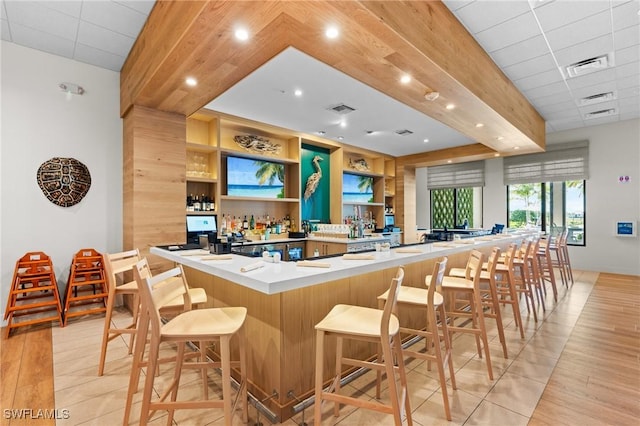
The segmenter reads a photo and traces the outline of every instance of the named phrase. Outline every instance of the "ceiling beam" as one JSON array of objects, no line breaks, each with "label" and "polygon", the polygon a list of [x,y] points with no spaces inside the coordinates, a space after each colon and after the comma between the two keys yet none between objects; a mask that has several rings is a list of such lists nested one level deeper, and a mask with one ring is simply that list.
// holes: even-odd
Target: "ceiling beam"
[{"label": "ceiling beam", "polygon": [[[518,153],[539,152],[545,148],[545,122],[441,1],[317,1],[311,2],[222,0],[218,1],[157,1],[121,72],[121,115],[134,104],[166,111],[191,115],[286,48],[292,46],[313,57],[464,134],[493,151],[510,156],[518,146]],[[234,39],[234,31],[238,25],[249,28],[251,39],[243,43]],[[338,40],[327,40],[323,33],[328,24],[338,25],[341,34]],[[433,103],[424,99],[425,91],[437,90],[441,96]],[[404,72],[412,76],[411,85],[400,85],[397,81]],[[192,89],[184,84],[187,76],[197,78],[198,86]],[[456,109],[446,110],[446,104],[454,104]]]}]

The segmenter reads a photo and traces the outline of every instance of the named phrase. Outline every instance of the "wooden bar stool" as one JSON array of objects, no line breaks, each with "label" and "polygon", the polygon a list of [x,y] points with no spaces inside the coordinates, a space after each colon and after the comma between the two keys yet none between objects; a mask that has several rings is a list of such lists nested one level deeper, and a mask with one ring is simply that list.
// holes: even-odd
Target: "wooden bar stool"
[{"label": "wooden bar stool", "polygon": [[503,257],[503,262],[496,263],[496,290],[499,298],[499,302],[503,304],[511,304],[515,323],[520,332],[521,338],[524,338],[524,331],[519,304],[519,299],[515,282],[513,262],[517,248],[517,244],[510,244]]},{"label": "wooden bar stool", "polygon": [[[500,248],[494,247],[486,263],[483,263],[480,273],[480,291],[482,304],[485,318],[490,318],[495,319],[499,337],[503,350],[504,357],[508,359],[508,353],[502,318],[498,296],[496,280],[496,271],[500,256]],[[472,281],[473,273],[473,262],[468,262],[466,269],[458,268],[451,268],[448,275],[452,277],[461,277]]]},{"label": "wooden bar stool", "polygon": [[569,260],[567,243],[568,233],[568,228],[564,228],[560,235],[550,241],[549,251],[556,256],[552,256],[552,265],[560,271],[561,279],[566,288],[568,286],[569,279],[573,285],[573,276]]},{"label": "wooden bar stool", "polygon": [[[396,276],[391,282],[384,310],[343,304],[336,305],[315,327],[316,333],[315,403],[314,410],[314,425],[321,425],[321,407],[324,400],[334,401],[334,416],[339,417],[339,405],[342,403],[393,415],[394,424],[398,426],[402,425],[402,418],[406,415],[407,425],[412,425],[411,411],[407,388],[407,384],[400,338],[400,331],[398,319],[393,313],[404,276],[404,269],[400,267]],[[343,364],[355,367],[372,369],[386,372],[389,388],[390,404],[382,404],[340,394],[341,369]],[[383,358],[372,361],[361,360],[345,357],[342,352],[344,339],[352,339],[381,345]],[[337,337],[335,375],[328,390],[323,389],[324,377],[324,343],[327,336]],[[395,383],[398,375],[400,384]]]},{"label": "wooden bar stool", "polygon": [[[8,338],[12,329],[17,327],[53,321],[58,321],[60,325],[64,326],[61,304],[53,265],[49,256],[42,252],[28,252],[16,262],[4,317],[7,322],[6,337]],[[14,318],[28,316],[32,318],[14,322]],[[55,311],[53,315],[44,316],[40,314],[51,311]]]},{"label": "wooden bar stool", "polygon": [[[444,257],[436,262],[429,282],[425,281],[427,288],[421,288],[402,286],[399,293],[397,303],[398,309],[413,309],[417,308],[426,310],[426,325],[424,329],[413,329],[405,327],[400,327],[400,332],[411,335],[420,336],[425,339],[425,351],[419,351],[407,349],[403,349],[403,357],[411,357],[426,360],[430,371],[432,361],[436,363],[438,371],[443,400],[443,404],[446,418],[450,421],[452,419],[447,388],[445,370],[448,366],[452,389],[457,390],[452,360],[451,340],[449,334],[441,286],[448,258]],[[383,307],[388,297],[388,291],[378,297],[379,306]],[[376,394],[379,399],[381,374],[379,371],[378,376]]]},{"label": "wooden bar stool", "polygon": [[[451,335],[457,332],[472,334],[475,338],[479,358],[483,357],[483,351],[489,379],[493,381],[493,374],[483,309],[482,294],[480,287],[480,277],[484,256],[480,251],[472,250],[467,266],[471,272],[470,279],[458,277],[447,276],[443,277],[442,285],[446,302],[446,313],[449,320],[448,330]],[[463,321],[456,323],[459,319]]]},{"label": "wooden bar stool", "polygon": [[[152,277],[142,278],[148,268],[145,260],[141,260],[134,269],[134,276],[139,286],[142,307],[133,366],[131,372],[124,423],[128,424],[131,402],[138,386],[140,368],[146,366],[146,373],[140,418],[140,425],[145,425],[156,410],[168,410],[169,414],[167,424],[172,424],[175,409],[224,408],[225,425],[231,425],[237,404],[241,404],[243,422],[248,423],[248,408],[246,376],[247,365],[244,327],[247,311],[245,307],[230,307],[190,310],[179,314],[164,324],[160,312],[160,307],[168,305],[170,301],[181,297],[186,300],[189,298],[189,288],[181,266]],[[206,368],[221,368],[223,395],[221,399],[206,399],[206,395],[202,400],[177,400],[182,368],[201,369],[206,380]],[[159,399],[152,401],[155,373],[158,363],[166,360],[159,360],[160,343],[169,342],[178,345],[173,380],[168,384]],[[207,359],[189,362],[185,362],[185,347],[188,342],[219,342],[221,362],[214,362]],[[234,403],[231,394],[231,367],[239,368],[240,384]],[[239,361],[232,361],[230,342],[233,336],[238,336],[239,346]],[[148,360],[143,362],[144,342],[149,330],[151,334]],[[201,351],[206,351],[206,346],[201,345]]]},{"label": "wooden bar stool", "polygon": [[526,258],[527,254],[530,250],[532,242],[529,240],[523,240],[519,249],[516,250],[512,261],[513,281],[517,293],[524,295],[528,313],[533,313],[535,323],[538,322],[537,314],[537,310],[535,302],[535,288],[531,281],[531,276]]},{"label": "wooden bar stool", "polygon": [[66,326],[69,318],[98,313],[106,312],[106,308],[108,296],[108,289],[104,267],[104,262],[102,254],[91,248],[79,250],[74,256],[71,264],[69,277],[65,291],[65,301],[63,321]]},{"label": "wooden bar stool", "polygon": [[548,281],[551,285],[553,292],[555,302],[557,302],[558,295],[556,281],[550,251],[549,241],[547,240],[540,239],[537,254],[538,266],[540,275],[540,279],[545,289],[546,289],[545,281]]},{"label": "wooden bar stool", "polygon": [[[108,291],[107,304],[105,314],[105,320],[98,371],[99,376],[103,376],[108,343],[119,336],[125,334],[130,335],[129,344],[129,354],[133,353],[133,347],[137,326],[139,307],[139,301],[137,284],[135,281],[131,281],[132,277],[123,276],[127,273],[132,274],[132,270],[135,264],[141,260],[141,257],[138,249],[121,252],[108,254],[104,257],[105,269],[108,285]],[[119,295],[129,295],[133,297],[133,315],[132,322],[123,328],[117,328],[112,322],[113,311],[116,303],[116,297]]]}]

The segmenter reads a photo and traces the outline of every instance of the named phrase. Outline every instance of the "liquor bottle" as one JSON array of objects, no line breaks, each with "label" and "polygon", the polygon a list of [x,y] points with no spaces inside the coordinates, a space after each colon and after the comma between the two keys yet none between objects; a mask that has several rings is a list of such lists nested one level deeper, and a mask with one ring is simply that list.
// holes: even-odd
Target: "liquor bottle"
[{"label": "liquor bottle", "polygon": [[223,235],[227,230],[227,219],[224,213],[222,216],[222,220],[221,225]]},{"label": "liquor bottle", "polygon": [[207,198],[204,193],[203,193],[201,197],[201,210],[203,211],[207,211],[208,209],[208,202]]},{"label": "liquor bottle", "polygon": [[249,224],[250,230],[254,230],[255,228],[255,221],[254,216],[252,213]]},{"label": "liquor bottle", "polygon": [[194,211],[200,211],[201,209],[200,201],[198,195],[196,195],[194,201]]},{"label": "liquor bottle", "polygon": [[248,230],[249,228],[249,223],[247,219],[247,217],[245,214],[244,219],[242,225],[243,230]]},{"label": "liquor bottle", "polygon": [[187,196],[186,203],[186,210],[188,211],[192,211],[194,210],[193,203],[193,195],[191,194]]}]

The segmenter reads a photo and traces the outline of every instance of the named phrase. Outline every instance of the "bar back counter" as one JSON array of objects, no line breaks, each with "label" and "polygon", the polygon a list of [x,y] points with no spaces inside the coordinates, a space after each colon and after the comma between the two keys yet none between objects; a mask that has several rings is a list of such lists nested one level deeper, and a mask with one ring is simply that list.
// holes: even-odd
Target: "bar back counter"
[{"label": "bar back counter", "polygon": [[[501,234],[462,240],[413,245],[357,256],[339,256],[301,262],[283,262],[275,263],[234,254],[216,257],[203,250],[172,251],[156,247],[151,248],[151,253],[184,265],[190,287],[203,287],[208,295],[207,307],[244,306],[249,310],[246,323],[249,391],[257,401],[263,401],[264,414],[273,421],[283,421],[294,415],[302,406],[301,401],[313,396],[315,359],[315,326],[337,303],[350,304],[377,308],[377,297],[387,289],[399,266],[405,266],[404,286],[423,287],[425,275],[431,273],[435,261],[442,256],[448,256],[448,268],[465,267],[470,250],[478,250],[488,255],[493,247],[507,248],[510,243],[519,243],[527,234]],[[399,312],[400,322],[415,328],[424,328],[425,314],[420,312]],[[361,344],[344,347],[345,352],[356,358],[365,358],[377,353],[374,345]],[[325,362],[326,382],[335,369],[333,356],[327,356]],[[335,353],[335,343],[330,340],[326,343],[326,354]],[[301,266],[311,261],[313,266]]]}]

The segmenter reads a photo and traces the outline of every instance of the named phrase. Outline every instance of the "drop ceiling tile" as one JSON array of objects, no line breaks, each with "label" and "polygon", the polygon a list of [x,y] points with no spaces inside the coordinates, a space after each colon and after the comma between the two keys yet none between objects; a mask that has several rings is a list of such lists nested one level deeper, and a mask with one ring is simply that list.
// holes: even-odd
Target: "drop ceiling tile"
[{"label": "drop ceiling tile", "polygon": [[618,88],[618,98],[621,99],[631,98],[640,96],[640,81],[638,81],[636,86],[627,87],[623,88]]},{"label": "drop ceiling tile", "polygon": [[539,98],[545,97],[565,91],[569,91],[564,81],[560,81],[548,85],[537,87],[530,90],[523,92],[530,100],[534,101]]},{"label": "drop ceiling tile", "polygon": [[559,0],[551,3],[546,3],[535,9],[535,13],[539,21],[542,28],[545,32],[553,30],[580,20],[608,9],[609,7],[609,0],[595,0],[578,2],[572,1]]},{"label": "drop ceiling tile", "polygon": [[640,109],[640,96],[636,95],[637,96],[628,97],[621,99],[619,99],[618,103],[619,103],[621,110],[623,107],[625,111],[636,110]]},{"label": "drop ceiling tile", "polygon": [[119,72],[126,58],[121,56],[116,55],[88,46],[77,44],[74,59],[83,62],[100,67],[114,71]]},{"label": "drop ceiling tile", "polygon": [[563,26],[553,30],[547,30],[546,35],[552,50],[558,50],[573,46],[587,40],[591,40],[611,33],[611,27],[610,14],[608,10],[594,15],[568,25]]},{"label": "drop ceiling tile", "polygon": [[638,23],[638,13],[640,10],[640,2],[636,1],[630,1],[623,4],[613,4],[612,13],[612,19],[614,31],[633,26],[637,27]]},{"label": "drop ceiling tile", "polygon": [[123,57],[127,56],[135,40],[134,38],[128,37],[87,22],[81,21],[78,32],[78,42],[86,46],[92,47]]},{"label": "drop ceiling tile", "polygon": [[614,115],[599,118],[584,120],[584,125],[587,127],[595,126],[605,124],[613,123],[619,121],[620,121],[618,113]]},{"label": "drop ceiling tile", "polygon": [[558,69],[552,69],[532,76],[524,77],[513,82],[521,91],[528,91],[537,87],[545,86],[554,83],[562,81],[562,75]]},{"label": "drop ceiling tile", "polygon": [[483,1],[477,1],[469,4],[462,8],[456,10],[456,14],[466,25],[468,30],[473,34],[477,33],[514,18],[522,14],[530,11],[528,3],[524,1],[498,1],[487,0]]},{"label": "drop ceiling tile", "polygon": [[3,20],[8,20],[5,7],[5,1],[1,1],[0,4],[0,8],[1,14],[0,18]]},{"label": "drop ceiling tile", "polygon": [[612,109],[616,109],[617,111],[618,105],[618,100],[609,101],[591,105],[582,107],[579,107],[579,110],[582,115],[589,114],[587,113],[598,111]]},{"label": "drop ceiling tile", "polygon": [[578,88],[572,91],[572,92],[576,99],[578,101],[583,98],[603,93],[612,92],[616,95],[617,90],[617,86],[615,81],[608,81],[593,86],[589,86]]},{"label": "drop ceiling tile", "polygon": [[466,6],[474,2],[476,0],[443,0],[443,3],[452,11],[457,11],[457,10]]},{"label": "drop ceiling tile", "polygon": [[636,63],[640,62],[640,46],[632,46],[627,48],[616,50],[615,55],[615,62],[617,66],[624,65],[630,63]]},{"label": "drop ceiling tile", "polygon": [[554,54],[558,63],[563,69],[568,65],[588,59],[600,56],[608,53],[613,52],[613,38],[610,33],[603,36],[577,44],[571,46],[564,49],[554,51]]},{"label": "drop ceiling tile", "polygon": [[83,7],[81,19],[102,27],[130,37],[137,37],[146,20],[145,15],[121,4],[110,1],[85,1]]},{"label": "drop ceiling tile", "polygon": [[[77,19],[63,13],[47,8],[39,6],[37,3],[31,2],[10,1],[5,3],[7,15],[11,21],[12,27],[14,23],[29,27],[42,33],[47,33],[52,35],[70,40],[75,40],[77,31]],[[42,45],[46,39],[38,44]]]},{"label": "drop ceiling tile", "polygon": [[2,19],[0,23],[1,25],[1,36],[2,40],[8,41],[11,42],[12,40],[11,36],[8,22],[4,19]]},{"label": "drop ceiling tile", "polygon": [[491,52],[528,39],[540,35],[540,31],[538,27],[532,12],[528,12],[518,16],[510,20],[475,34],[475,37],[487,52]]},{"label": "drop ceiling tile", "polygon": [[76,0],[77,1],[38,1],[37,3],[45,7],[75,18],[79,18],[83,3],[84,0],[80,1]]},{"label": "drop ceiling tile", "polygon": [[553,120],[548,122],[548,125],[555,131],[560,131],[569,130],[581,127],[583,127],[584,123],[582,119],[578,120],[574,119],[564,119],[562,120]]},{"label": "drop ceiling tile", "polygon": [[508,77],[513,81],[544,72],[557,69],[555,62],[551,54],[547,54],[542,56],[534,58],[503,68],[503,70]]},{"label": "drop ceiling tile", "polygon": [[538,111],[546,115],[550,115],[567,110],[576,110],[577,112],[577,107],[575,103],[571,100],[572,101],[563,102],[555,104],[551,104],[538,108]]},{"label": "drop ceiling tile", "polygon": [[615,81],[615,70],[611,68],[595,72],[578,77],[566,79],[571,90],[574,90],[585,87],[592,86],[610,81]]},{"label": "drop ceiling tile", "polygon": [[566,109],[549,114],[548,118],[544,115],[542,116],[550,121],[555,120],[581,120],[581,114],[578,108],[570,108]]},{"label": "drop ceiling tile", "polygon": [[638,29],[638,25],[634,27],[628,27],[624,29],[614,32],[615,46],[616,49],[621,49],[633,46],[638,46],[640,43],[640,32]]},{"label": "drop ceiling tile", "polygon": [[495,63],[501,67],[505,67],[547,54],[549,50],[544,38],[542,35],[539,35],[523,41],[492,52],[490,55],[493,59]]},{"label": "drop ceiling tile", "polygon": [[640,82],[640,78],[637,76],[629,76],[631,77],[620,78],[616,81],[619,90],[631,88],[638,86]]},{"label": "drop ceiling tile", "polygon": [[573,103],[573,98],[568,91],[562,91],[552,95],[536,98],[535,105],[541,109],[548,105],[552,105],[564,103],[569,103],[569,102]]},{"label": "drop ceiling tile", "polygon": [[74,50],[74,42],[65,38],[59,37],[55,35],[46,33],[15,23],[11,24],[11,34],[14,43],[56,55],[72,59]]},{"label": "drop ceiling tile", "polygon": [[636,77],[640,76],[640,63],[636,62],[631,62],[626,64],[617,66],[615,67],[616,77],[618,78],[622,78],[636,76]]},{"label": "drop ceiling tile", "polygon": [[155,0],[122,0],[118,1],[113,2],[135,10],[147,16],[148,16],[152,9],[155,4]]}]

